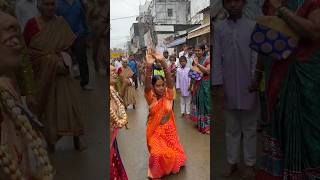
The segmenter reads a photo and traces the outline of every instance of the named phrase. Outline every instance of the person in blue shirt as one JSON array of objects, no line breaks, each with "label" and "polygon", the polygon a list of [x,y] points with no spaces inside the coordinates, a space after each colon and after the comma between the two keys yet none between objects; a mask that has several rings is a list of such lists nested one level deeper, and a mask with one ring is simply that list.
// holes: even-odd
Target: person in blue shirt
[{"label": "person in blue shirt", "polygon": [[76,40],[75,40],[73,45],[72,50],[79,65],[80,76],[81,80],[80,84],[83,90],[92,90],[94,89],[88,86],[89,82],[89,70],[87,60],[87,41],[89,33],[89,29],[86,20],[86,9],[85,5],[82,0],[57,0],[57,5],[56,14],[63,17],[69,25],[72,30],[76,36]]},{"label": "person in blue shirt", "polygon": [[135,84],[135,87],[137,90],[138,86],[138,72],[137,63],[133,56],[134,55],[130,55],[129,57],[129,61],[128,65],[134,73],[133,79]]}]

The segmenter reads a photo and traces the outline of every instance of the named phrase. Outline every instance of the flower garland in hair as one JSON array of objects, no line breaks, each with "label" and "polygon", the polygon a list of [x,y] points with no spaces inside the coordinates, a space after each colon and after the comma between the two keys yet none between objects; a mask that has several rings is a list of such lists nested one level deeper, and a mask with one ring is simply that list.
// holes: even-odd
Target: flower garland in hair
[{"label": "flower garland in hair", "polygon": [[[33,129],[31,124],[27,116],[20,106],[16,99],[6,90],[0,89],[0,100],[4,107],[7,112],[11,114],[14,123],[17,128],[17,130],[21,132],[27,139],[30,146],[32,150],[42,167],[42,171],[41,174],[42,180],[53,180],[53,168],[50,162],[47,151],[45,149],[43,141]],[[18,168],[14,166],[14,161],[12,161],[11,166],[4,166],[9,163],[2,163],[1,165],[3,166],[5,171],[10,172],[10,176],[12,180],[17,179],[24,179],[21,172]],[[8,154],[2,149],[0,149],[3,154]],[[0,156],[1,157],[10,157],[7,155],[5,156]],[[15,178],[17,174],[20,177]],[[10,171],[7,171],[9,167]]]},{"label": "flower garland in hair", "polygon": [[122,102],[120,97],[114,89],[110,88],[110,93],[111,97],[115,102],[119,110],[117,114],[113,108],[110,108],[111,126],[114,128],[121,128],[127,124],[128,123],[127,118],[127,114],[125,110],[125,108]]}]

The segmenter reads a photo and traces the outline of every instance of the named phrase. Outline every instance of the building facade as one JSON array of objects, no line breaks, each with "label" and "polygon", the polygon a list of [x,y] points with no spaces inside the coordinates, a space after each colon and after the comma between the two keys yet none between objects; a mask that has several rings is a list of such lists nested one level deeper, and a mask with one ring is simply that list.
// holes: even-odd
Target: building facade
[{"label": "building facade", "polygon": [[210,0],[190,0],[190,10],[191,24],[202,24],[203,19],[204,21],[204,17],[203,13],[198,13],[200,12],[206,8],[210,6]]},{"label": "building facade", "polygon": [[153,23],[156,24],[187,24],[190,20],[190,4],[189,0],[152,0],[148,6],[148,10],[153,18]]}]

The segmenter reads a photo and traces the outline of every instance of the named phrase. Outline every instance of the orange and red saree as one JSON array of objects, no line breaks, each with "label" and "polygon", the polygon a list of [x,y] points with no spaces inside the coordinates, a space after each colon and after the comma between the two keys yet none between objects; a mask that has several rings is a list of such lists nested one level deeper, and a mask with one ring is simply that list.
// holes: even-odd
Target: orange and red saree
[{"label": "orange and red saree", "polygon": [[[149,114],[147,126],[147,144],[150,156],[149,157],[149,163],[148,176],[151,178],[160,178],[165,175],[168,175],[172,173],[178,173],[181,167],[185,165],[186,160],[186,156],[183,149],[182,145],[180,144],[176,126],[175,124],[174,115],[172,108],[173,98],[173,89],[167,89],[165,94],[162,98],[158,100],[155,95],[153,91],[150,91],[145,94],[145,97],[148,103],[149,107]],[[162,120],[168,116],[168,119],[163,125]]]}]

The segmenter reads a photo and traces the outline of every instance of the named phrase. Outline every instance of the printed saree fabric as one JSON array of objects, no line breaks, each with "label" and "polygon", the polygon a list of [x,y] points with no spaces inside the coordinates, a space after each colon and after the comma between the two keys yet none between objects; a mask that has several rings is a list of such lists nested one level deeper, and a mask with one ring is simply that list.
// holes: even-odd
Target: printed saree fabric
[{"label": "printed saree fabric", "polygon": [[[265,130],[263,154],[260,160],[260,168],[255,179],[260,180],[313,180],[320,179],[320,110],[319,112],[320,100],[319,92],[320,86],[320,50],[319,41],[315,42],[309,40],[301,39],[297,48],[293,54],[287,59],[280,61],[273,61],[269,59],[267,63],[269,68],[266,68],[267,84],[266,90],[267,96],[268,124]],[[320,9],[320,0],[306,0],[297,2],[288,0],[288,7],[302,17],[307,18],[312,11]]]},{"label": "printed saree fabric", "polygon": [[122,163],[121,157],[119,152],[117,142],[115,138],[114,140],[111,147],[110,152],[110,180],[128,180],[128,178],[124,167]]},{"label": "printed saree fabric", "polygon": [[[184,152],[183,148],[179,141],[172,108],[173,100],[173,89],[167,89],[165,95],[160,99],[158,101],[153,91],[146,92],[145,97],[148,103],[149,107],[149,115],[147,125],[147,145],[149,152],[149,163],[148,176],[151,178],[160,178],[165,175],[168,175],[172,173],[178,173],[181,167],[185,165],[186,160],[186,156]],[[163,118],[168,118],[164,124],[160,122],[162,122]]]},{"label": "printed saree fabric", "polygon": [[[0,110],[1,108],[0,115],[0,145],[8,148],[8,152],[13,160],[18,163],[18,168],[22,169],[22,175],[26,177],[31,178],[32,174],[30,167],[30,160],[28,154],[28,147],[27,140],[19,130],[18,132],[11,114],[6,111],[3,104],[7,102],[0,102]],[[10,79],[2,77],[0,77],[0,88],[9,92],[14,98],[20,102],[20,97],[14,86],[14,82]],[[8,177],[1,169],[0,175],[0,179],[7,179]]]},{"label": "printed saree fabric", "polygon": [[70,48],[73,43],[75,36],[65,21],[62,17],[56,17],[49,21],[45,22],[41,20],[41,17],[36,17],[29,20],[25,27],[24,37],[26,41],[35,79],[37,83],[36,85],[38,89],[37,96],[38,105],[37,112],[38,117],[44,124],[47,129],[46,132],[50,143],[55,143],[58,139],[59,136],[79,136],[84,134],[83,119],[82,112],[78,96],[81,90],[77,87],[77,83],[73,78],[71,74],[72,62],[71,57],[65,52]]},{"label": "printed saree fabric", "polygon": [[[210,125],[212,118],[212,103],[211,98],[207,98],[212,96],[211,95],[211,90],[209,77],[208,75],[204,75],[199,81],[195,81],[194,89],[193,90],[192,111],[192,120],[196,122],[197,122],[197,126],[199,131],[203,133],[207,133],[210,129]],[[210,64],[210,56],[209,58],[205,58],[199,63],[206,67]]]},{"label": "printed saree fabric", "polygon": [[129,84],[128,86],[127,83],[130,82],[130,78],[132,81],[134,73],[129,66],[125,68],[123,67],[122,69],[121,76],[124,78],[123,81],[127,81],[128,82],[122,82],[122,85],[125,87],[121,88],[124,90],[121,93],[123,97],[124,104],[126,107],[130,105],[135,105],[136,103],[136,90],[132,83],[130,86]]},{"label": "printed saree fabric", "polygon": [[[123,121],[119,119],[114,119],[112,115],[110,115],[110,180],[128,180],[128,178],[124,167],[121,158],[118,148],[117,142],[116,139],[117,134],[120,128],[122,128],[124,125]],[[117,114],[119,113],[121,108],[120,108],[116,102],[116,99],[111,97],[110,102],[110,112],[112,111],[116,113]],[[116,97],[119,98],[120,102],[121,102],[120,96],[117,95]],[[115,128],[114,124],[118,124]],[[110,91],[112,91],[111,89],[110,87]]]}]

